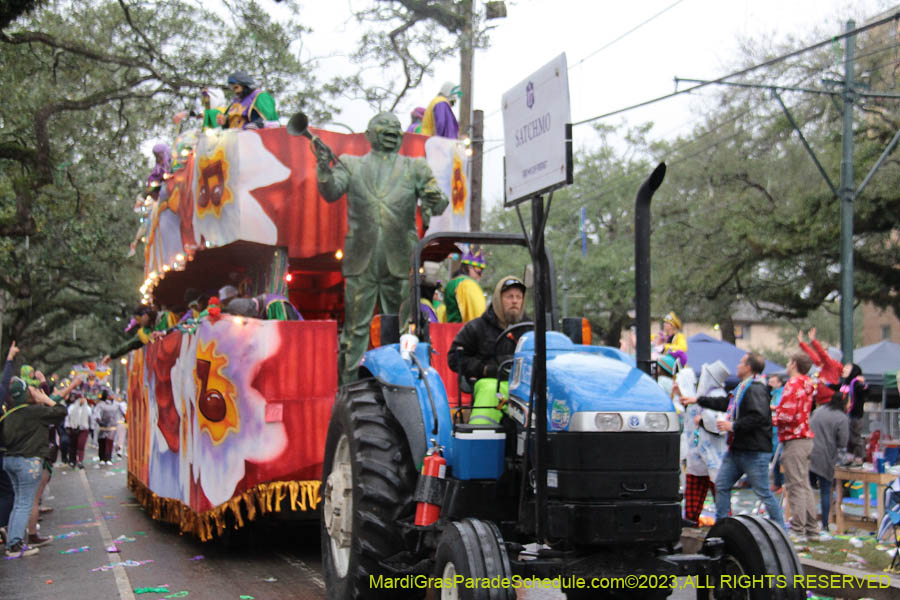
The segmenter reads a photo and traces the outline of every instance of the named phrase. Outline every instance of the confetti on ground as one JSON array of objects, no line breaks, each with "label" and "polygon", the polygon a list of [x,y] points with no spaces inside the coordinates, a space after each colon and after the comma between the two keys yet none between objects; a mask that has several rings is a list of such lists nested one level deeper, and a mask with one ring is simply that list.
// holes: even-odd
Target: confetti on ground
[{"label": "confetti on ground", "polygon": [[106,552],[109,553],[118,553],[119,549],[114,545],[111,545],[106,548]]},{"label": "confetti on ground", "polygon": [[51,579],[49,579],[44,582],[47,584],[53,584],[53,580]]},{"label": "confetti on ground", "polygon": [[72,548],[67,550],[61,551],[59,551],[59,554],[71,554],[85,552],[89,550],[91,548],[88,546],[81,546],[83,547],[76,548]]},{"label": "confetti on ground", "polygon": [[248,595],[240,595],[239,598],[241,600],[254,600],[256,599],[252,596]]},{"label": "confetti on ground", "polygon": [[152,559],[148,560],[139,561],[129,560],[121,562],[111,564],[103,565],[99,567],[91,569],[92,572],[102,572],[106,571],[111,570],[118,566],[126,567],[130,567],[141,566],[150,563],[154,562]]},{"label": "confetti on ground", "polygon": [[87,504],[82,504],[84,505],[76,505],[65,507],[64,510],[72,510],[79,509],[90,508],[91,505]]},{"label": "confetti on ground", "polygon": [[85,533],[80,531],[75,531],[64,534],[60,534],[54,535],[52,537],[54,540],[65,539],[78,536],[85,535]]},{"label": "confetti on ground", "polygon": [[139,588],[134,588],[134,594],[160,593],[168,593],[171,591],[166,587],[143,587]]},{"label": "confetti on ground", "polygon": [[107,514],[103,516],[104,520],[114,520],[118,518],[118,515],[114,514]]},{"label": "confetti on ground", "polygon": [[196,561],[205,559],[205,556],[203,555],[197,555],[188,560]]},{"label": "confetti on ground", "polygon": [[146,532],[140,531],[135,531],[137,532],[133,532],[129,535],[138,535],[145,536],[147,535]]},{"label": "confetti on ground", "polygon": [[82,524],[90,524],[88,523],[96,524],[94,520],[92,519],[82,519],[84,520],[80,520],[68,523],[67,523],[60,525],[64,527],[69,526],[74,526]]},{"label": "confetti on ground", "polygon": [[120,506],[125,507],[138,507],[142,506],[138,503],[127,503],[124,502],[120,503]]},{"label": "confetti on ground", "polygon": [[116,497],[111,495],[105,495],[107,496],[102,496],[106,499],[113,499]]},{"label": "confetti on ground", "polygon": [[116,543],[135,542],[137,538],[129,537],[123,534],[116,538],[113,542]]},{"label": "confetti on ground", "polygon": [[170,598],[178,598],[185,597],[189,595],[189,592],[185,590],[181,590],[183,591],[176,592],[165,596],[163,597],[167,599]]},{"label": "confetti on ground", "polygon": [[266,577],[268,578],[264,578],[263,581],[268,582],[276,582],[277,580],[276,578],[272,577]]}]

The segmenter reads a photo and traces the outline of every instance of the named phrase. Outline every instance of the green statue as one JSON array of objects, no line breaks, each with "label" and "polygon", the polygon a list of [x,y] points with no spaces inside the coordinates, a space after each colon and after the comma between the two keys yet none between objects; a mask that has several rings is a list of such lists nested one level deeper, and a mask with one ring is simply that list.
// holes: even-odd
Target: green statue
[{"label": "green statue", "polygon": [[369,328],[377,302],[383,314],[398,314],[401,303],[408,296],[411,253],[418,239],[416,231],[416,207],[420,200],[423,224],[427,227],[432,215],[442,213],[448,205],[448,200],[441,191],[425,159],[405,157],[398,154],[403,138],[400,120],[392,113],[380,113],[370,120],[365,134],[373,150],[361,157],[343,155],[338,161],[321,140],[311,139],[311,146],[317,158],[317,188],[326,201],[334,202],[347,193],[348,229],[344,242],[342,271],[345,278],[345,317],[341,340],[341,377],[343,382],[352,381],[369,342]]}]

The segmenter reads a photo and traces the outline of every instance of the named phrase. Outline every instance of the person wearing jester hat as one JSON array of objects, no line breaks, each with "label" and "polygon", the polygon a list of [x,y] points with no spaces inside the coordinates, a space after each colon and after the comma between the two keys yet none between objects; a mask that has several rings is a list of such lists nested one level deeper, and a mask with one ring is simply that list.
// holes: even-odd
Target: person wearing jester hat
[{"label": "person wearing jester hat", "polygon": [[441,214],[450,203],[440,189],[428,164],[423,158],[411,158],[399,154],[404,134],[399,120],[393,113],[383,112],[373,117],[367,127],[366,135],[372,150],[363,156],[343,155],[333,166],[334,154],[319,140],[310,140],[311,149],[317,158],[316,174],[319,193],[328,202],[336,202],[346,194],[348,228],[343,247],[342,272],[345,278],[344,298],[345,317],[341,338],[341,380],[345,383],[355,380],[358,368],[369,343],[369,327],[377,304],[383,314],[398,314],[402,301],[409,296],[410,257],[416,241],[416,212],[419,207],[423,225],[427,228],[432,215]]},{"label": "person wearing jester hat", "polygon": [[654,350],[660,355],[670,355],[676,358],[682,368],[686,366],[688,346],[685,335],[681,331],[682,325],[681,321],[675,313],[671,311],[663,318],[663,327],[654,341]]},{"label": "person wearing jester hat", "polygon": [[486,304],[484,293],[479,283],[486,265],[483,254],[480,250],[473,253],[471,249],[463,254],[460,268],[447,285],[444,292],[444,302],[438,314],[441,322],[460,322],[465,323],[479,317],[485,312]]},{"label": "person wearing jester hat", "polygon": [[226,128],[261,129],[265,127],[265,121],[278,121],[278,116],[274,100],[270,94],[257,88],[254,80],[246,73],[242,71],[237,71],[228,76],[228,83],[236,95],[227,108],[225,113],[216,116],[216,123]]},{"label": "person wearing jester hat", "polygon": [[462,93],[460,87],[455,85],[451,82],[445,82],[437,95],[431,102],[425,111],[422,120],[420,133],[429,136],[437,136],[457,139],[459,134],[459,125],[452,108],[457,97],[461,97]]}]

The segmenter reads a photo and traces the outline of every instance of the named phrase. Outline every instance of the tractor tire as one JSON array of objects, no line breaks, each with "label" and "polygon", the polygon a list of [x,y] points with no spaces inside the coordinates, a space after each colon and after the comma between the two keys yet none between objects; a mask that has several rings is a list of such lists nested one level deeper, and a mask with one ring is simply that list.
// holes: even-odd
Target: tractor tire
[{"label": "tractor tire", "polygon": [[484,582],[498,577],[509,582],[509,588],[502,585],[467,586],[464,582],[461,586],[441,585],[432,598],[443,600],[515,600],[517,592],[512,587],[512,574],[505,544],[497,527],[491,522],[470,518],[461,521],[450,523],[443,531],[439,540],[435,556],[435,566],[434,577],[446,583],[459,576],[468,581]]},{"label": "tractor tire", "polygon": [[719,519],[707,534],[708,538],[716,537],[724,540],[723,575],[731,576],[733,582],[735,577],[743,575],[760,577],[769,575],[776,576],[779,580],[772,580],[772,587],[759,585],[748,586],[732,585],[712,590],[698,588],[697,595],[698,600],[726,599],[753,600],[801,600],[806,598],[805,588],[794,587],[794,575],[803,575],[802,566],[791,543],[782,529],[769,519],[748,515]]},{"label": "tractor tire", "polygon": [[327,435],[323,467],[321,535],[321,553],[328,597],[335,600],[348,600],[360,598],[412,598],[424,596],[425,590],[404,590],[370,586],[370,576],[392,576],[381,568],[380,562],[406,549],[397,522],[411,517],[416,509],[413,499],[417,476],[403,431],[385,405],[380,386],[372,379],[343,386],[334,405]]}]

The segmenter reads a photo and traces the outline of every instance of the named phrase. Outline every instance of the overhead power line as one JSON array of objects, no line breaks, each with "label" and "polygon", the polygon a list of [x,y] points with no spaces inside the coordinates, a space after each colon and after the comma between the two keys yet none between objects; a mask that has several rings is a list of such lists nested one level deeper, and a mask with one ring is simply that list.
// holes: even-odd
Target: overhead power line
[{"label": "overhead power line", "polygon": [[[594,56],[607,49],[651,22],[684,1],[685,0],[677,0],[677,1],[623,33],[601,47],[587,55],[567,69],[568,72],[582,64]],[[498,108],[485,116],[485,120],[501,112],[501,108]]]},{"label": "overhead power line", "polygon": [[741,76],[799,55],[831,44],[835,41],[854,35],[893,21],[900,20],[900,11],[891,16],[832,37],[828,39],[774,58],[752,66],[694,86],[619,109],[573,123],[573,127],[584,124],[626,112],[678,96],[690,93],[704,87],[720,83],[732,78]]},{"label": "overhead power line", "polygon": [[586,56],[567,69],[570,71],[588,60],[597,54],[608,48],[649,23],[684,1],[685,0],[677,0],[677,1],[635,26]]}]

